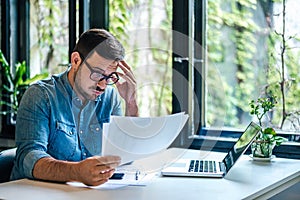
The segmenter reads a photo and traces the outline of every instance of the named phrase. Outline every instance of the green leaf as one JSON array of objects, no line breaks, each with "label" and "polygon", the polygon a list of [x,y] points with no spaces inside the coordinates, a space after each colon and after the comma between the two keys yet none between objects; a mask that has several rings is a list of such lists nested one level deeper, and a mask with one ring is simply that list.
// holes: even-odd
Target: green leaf
[{"label": "green leaf", "polygon": [[17,113],[19,103],[26,89],[28,88],[29,84],[33,82],[47,77],[48,73],[39,74],[35,76],[32,78],[26,78],[27,72],[27,66],[25,61],[21,62],[18,62],[15,66],[16,71],[15,74],[14,78],[12,78],[13,76],[11,71],[11,67],[8,64],[1,50],[0,51],[0,56],[1,72],[3,76],[1,87],[1,97],[5,97],[7,98],[2,98],[0,105],[6,105],[7,109],[5,110],[1,110],[0,114],[15,113]]},{"label": "green leaf", "polygon": [[13,81],[13,84],[16,86],[14,87],[19,87],[17,86],[23,83],[23,77],[26,76],[26,62],[24,61],[21,63],[17,63],[16,66],[16,73],[15,77]]},{"label": "green leaf", "polygon": [[42,74],[38,74],[33,77],[29,79],[26,79],[23,83],[22,85],[30,85],[32,83],[37,81],[48,77],[50,75],[48,73],[44,73]]},{"label": "green leaf", "polygon": [[275,136],[276,135],[276,131],[272,128],[268,127],[269,128],[264,129],[263,133],[266,134],[267,134]]}]

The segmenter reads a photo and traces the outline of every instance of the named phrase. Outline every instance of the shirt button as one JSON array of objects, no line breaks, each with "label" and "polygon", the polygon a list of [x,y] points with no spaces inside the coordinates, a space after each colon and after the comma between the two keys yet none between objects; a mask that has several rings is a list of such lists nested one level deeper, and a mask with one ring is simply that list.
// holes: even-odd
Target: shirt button
[{"label": "shirt button", "polygon": [[101,130],[97,127],[96,130],[97,131]]},{"label": "shirt button", "polygon": [[84,156],[86,156],[86,153],[83,153]]},{"label": "shirt button", "polygon": [[80,130],[80,134],[84,133],[82,132],[84,131]]}]

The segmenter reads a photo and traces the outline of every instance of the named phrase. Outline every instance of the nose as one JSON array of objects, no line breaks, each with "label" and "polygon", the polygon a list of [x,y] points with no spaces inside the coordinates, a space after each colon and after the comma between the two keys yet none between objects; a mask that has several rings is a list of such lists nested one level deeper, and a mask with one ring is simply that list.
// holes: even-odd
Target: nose
[{"label": "nose", "polygon": [[101,89],[105,89],[107,85],[106,86],[106,81],[107,80],[103,79],[97,82],[97,86],[101,88]]}]

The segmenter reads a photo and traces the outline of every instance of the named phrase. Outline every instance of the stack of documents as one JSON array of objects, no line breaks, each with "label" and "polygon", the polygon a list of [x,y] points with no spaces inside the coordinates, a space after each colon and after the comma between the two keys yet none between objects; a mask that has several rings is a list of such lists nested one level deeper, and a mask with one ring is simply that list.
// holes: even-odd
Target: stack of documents
[{"label": "stack of documents", "polygon": [[123,164],[131,162],[141,158],[144,158],[164,150],[168,148],[178,135],[184,126],[189,116],[183,112],[162,117],[130,117],[112,116],[110,123],[103,124],[102,152],[102,156],[109,155],[117,155],[121,157],[121,164]]},{"label": "stack of documents", "polygon": [[97,186],[87,186],[82,183],[76,182],[68,182],[67,184],[76,187],[88,187],[96,189],[115,189],[127,186],[146,186],[156,175],[156,173],[148,173],[141,167],[133,165],[122,165],[123,164],[129,163],[138,159],[144,158],[162,151],[166,150],[179,134],[184,126],[188,118],[188,115],[183,113],[179,113],[162,117],[129,117],[113,116],[110,122],[103,125],[102,151],[102,155],[116,155],[121,156],[121,166],[116,169],[116,173],[121,173],[125,175],[120,179],[111,179],[104,184]]}]

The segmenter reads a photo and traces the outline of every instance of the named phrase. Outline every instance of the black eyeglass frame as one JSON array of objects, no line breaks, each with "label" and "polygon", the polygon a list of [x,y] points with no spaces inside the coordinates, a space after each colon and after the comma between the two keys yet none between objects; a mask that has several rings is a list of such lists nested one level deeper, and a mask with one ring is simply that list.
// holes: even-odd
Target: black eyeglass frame
[{"label": "black eyeglass frame", "polygon": [[[94,70],[93,69],[89,63],[85,61],[84,63],[85,63],[88,68],[91,72],[90,77],[90,79],[94,81],[99,82],[105,79],[106,83],[106,85],[112,85],[116,84],[119,80],[120,79],[118,73],[116,72],[112,72],[111,74],[107,75],[105,75],[101,73],[97,72]],[[100,77],[99,79],[97,78],[98,79],[93,78],[93,74],[97,74],[96,77]],[[110,79],[113,82],[109,82]],[[115,74],[115,78],[114,76]]]}]

